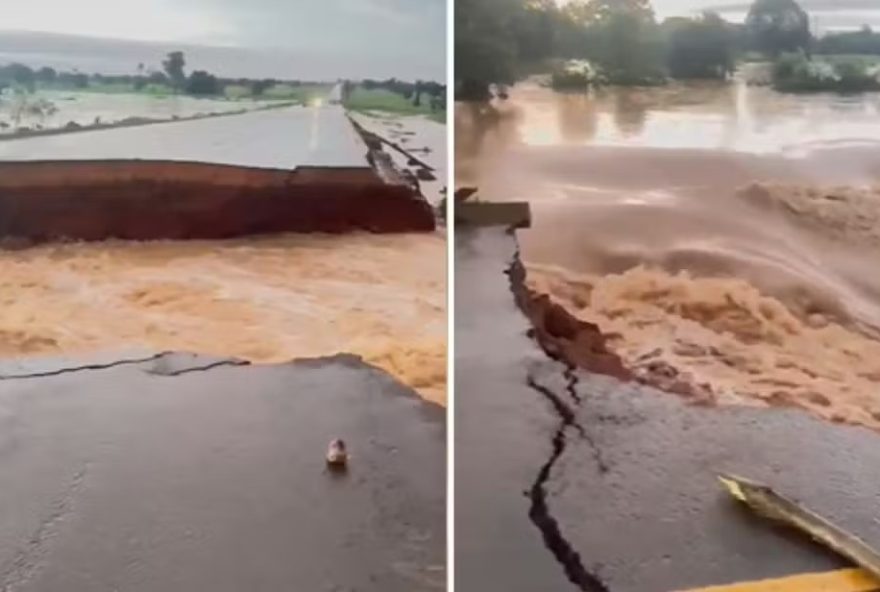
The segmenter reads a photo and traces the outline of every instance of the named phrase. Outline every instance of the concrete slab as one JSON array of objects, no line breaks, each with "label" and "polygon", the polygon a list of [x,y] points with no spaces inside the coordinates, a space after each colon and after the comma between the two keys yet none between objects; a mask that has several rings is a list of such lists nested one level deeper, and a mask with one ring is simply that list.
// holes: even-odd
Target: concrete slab
[{"label": "concrete slab", "polygon": [[[27,592],[69,590],[111,591],[370,590],[381,591],[444,590],[444,413],[383,373],[348,355],[272,366],[237,366],[236,361],[165,354],[140,362],[130,359],[99,370],[78,368],[113,363],[105,356],[91,360],[50,360],[34,368],[42,377],[23,377],[21,365],[0,366],[0,590]],[[346,438],[353,455],[348,474],[327,473],[323,455],[332,437]]]},{"label": "concrete slab", "polygon": [[[880,462],[879,436],[866,430],[826,424],[797,411],[734,408],[716,409],[688,406],[677,396],[627,385],[608,377],[570,371],[544,357],[523,335],[525,319],[514,306],[510,281],[502,272],[516,256],[516,239],[502,231],[458,231],[457,260],[457,422],[456,523],[458,584],[465,590],[553,589],[638,592],[682,589],[830,569],[842,565],[840,560],[812,543],[752,516],[721,489],[715,475],[725,470],[763,481],[841,524],[873,544],[880,547],[880,522],[876,518],[880,496],[873,470]],[[526,509],[522,493],[527,476],[532,474],[531,507]],[[535,525],[540,527],[546,546],[534,543]],[[482,562],[467,557],[475,551]]]},{"label": "concrete slab", "polygon": [[300,167],[367,167],[367,148],[346,118],[343,108],[338,105],[327,105],[320,107],[292,107],[201,119],[94,131],[84,131],[0,142],[0,161],[70,161],[141,160],[197,162],[259,168],[290,170]]}]

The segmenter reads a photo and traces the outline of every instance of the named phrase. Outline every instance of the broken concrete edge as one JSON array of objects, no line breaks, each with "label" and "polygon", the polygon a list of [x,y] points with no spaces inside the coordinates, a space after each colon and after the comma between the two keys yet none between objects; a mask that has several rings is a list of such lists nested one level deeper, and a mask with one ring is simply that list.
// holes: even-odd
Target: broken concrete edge
[{"label": "broken concrete edge", "polygon": [[[368,148],[367,160],[371,166],[384,181],[390,183],[401,183],[412,188],[415,193],[422,199],[427,201],[421,189],[420,180],[436,180],[433,174],[436,169],[407,150],[376,133],[368,130],[346,111],[346,117],[357,133]],[[419,167],[415,175],[408,169],[400,169],[388,153],[384,151],[383,145],[387,145],[406,157],[409,163],[416,163]],[[444,198],[434,210],[436,220],[438,224],[445,223],[446,215],[446,203]],[[424,170],[430,178],[426,179],[419,176]]]},{"label": "broken concrete edge", "polygon": [[181,181],[227,183],[261,183],[284,184],[312,183],[325,177],[339,183],[389,185],[370,166],[321,166],[303,165],[290,169],[221,163],[200,160],[119,158],[115,159],[67,159],[63,160],[41,159],[14,161],[0,161],[0,189],[10,189],[54,182],[83,183],[89,181],[121,181],[137,179],[155,179],[163,177],[173,177]]},{"label": "broken concrete edge", "polygon": [[346,117],[368,146],[372,149],[381,149],[382,144],[387,145],[398,152],[419,165],[422,169],[426,169],[431,172],[436,172],[435,168],[421,159],[413,155],[411,151],[407,150],[396,143],[391,141],[376,133],[368,130],[358,122],[346,111]]},{"label": "broken concrete edge", "polygon": [[288,232],[344,233],[358,230],[379,233],[434,232],[442,218],[422,194],[415,174],[397,170],[389,155],[371,145],[362,129],[349,120],[368,148],[363,166],[302,166],[291,169],[233,165],[191,160],[125,159],[77,160],[33,160],[0,162],[0,238],[22,241],[86,240],[219,239]]},{"label": "broken concrete edge", "polygon": [[128,352],[109,352],[96,354],[83,358],[78,364],[72,365],[73,358],[62,356],[9,359],[0,361],[0,384],[5,381],[47,378],[77,372],[108,370],[121,366],[166,362],[166,366],[147,370],[151,374],[163,377],[175,377],[194,372],[211,370],[222,367],[237,367],[258,366],[263,367],[280,366],[313,368],[333,365],[356,369],[366,369],[378,380],[384,381],[397,387],[389,390],[424,406],[437,421],[445,422],[445,408],[440,404],[424,399],[411,387],[403,383],[383,369],[366,361],[359,355],[342,352],[325,356],[293,358],[284,362],[260,364],[233,357],[219,357],[184,351],[163,351],[153,352],[136,350]]},{"label": "broken concrete edge", "polygon": [[[711,402],[713,394],[707,385],[693,383],[681,378],[677,369],[665,363],[656,363],[645,366],[632,367],[608,346],[612,336],[605,333],[599,325],[578,318],[550,296],[533,290],[526,283],[526,270],[517,247],[516,257],[511,269],[511,280],[517,304],[530,321],[532,328],[532,335],[547,355],[572,369],[578,368],[593,373],[612,377],[624,383],[636,383],[678,396],[693,405],[705,405]],[[792,404],[787,408],[800,409]]]},{"label": "broken concrete edge", "polygon": [[39,129],[32,129],[5,134],[0,134],[0,142],[21,140],[33,138],[68,134],[80,132],[111,130],[115,129],[191,121],[213,118],[240,115],[247,113],[277,109],[296,106],[306,106],[302,103],[297,101],[283,101],[276,104],[266,105],[248,109],[239,109],[226,112],[198,114],[188,116],[165,119],[131,116],[115,122],[82,125],[70,122],[62,128]]},{"label": "broken concrete edge", "polygon": [[[508,278],[511,292],[518,309],[528,319],[531,326],[527,333],[539,349],[559,367],[539,378],[534,370],[530,370],[526,378],[528,386],[546,401],[548,409],[558,418],[557,428],[551,438],[549,458],[541,467],[530,490],[526,492],[531,501],[529,517],[541,532],[545,545],[563,569],[567,577],[579,590],[591,592],[606,592],[610,589],[601,576],[601,565],[591,565],[587,558],[582,559],[580,553],[564,532],[564,524],[554,515],[550,501],[552,494],[548,488],[553,479],[552,472],[556,464],[564,455],[570,438],[585,442],[600,475],[612,470],[592,431],[591,426],[578,421],[579,410],[590,403],[584,393],[578,391],[582,378],[590,374],[604,374],[612,381],[634,383],[651,392],[650,396],[674,398],[677,402],[695,406],[699,402],[668,389],[659,388],[638,377],[614,376],[613,372],[603,372],[584,367],[566,346],[567,328],[560,332],[563,336],[547,331],[546,322],[540,313],[554,309],[544,303],[536,308],[532,300],[536,295],[526,286],[526,271],[514,229],[507,229],[515,246],[504,270]],[[745,582],[738,585],[718,586],[717,590],[762,590],[762,582]],[[605,336],[599,333],[590,336],[590,342],[596,347],[599,361],[608,351],[603,349]],[[552,379],[558,370],[564,380],[564,387],[549,387],[545,380]],[[804,410],[795,408],[781,409],[770,408],[765,411],[788,413],[809,416]],[[829,572],[830,582],[847,584],[847,577],[836,578],[836,574],[850,572]],[[788,576],[796,584],[802,578],[811,581],[809,574]],[[579,320],[563,318],[564,322],[576,327]],[[791,590],[813,589],[808,586],[794,585]],[[536,315],[541,327],[536,326],[532,315]],[[852,590],[874,589],[857,587]],[[840,591],[851,589],[844,585]],[[569,314],[563,311],[550,314]]]},{"label": "broken concrete edge", "polygon": [[361,230],[376,233],[433,232],[437,226],[436,214],[427,200],[408,185],[387,183],[370,167],[299,167],[292,170],[255,168],[202,162],[136,160],[96,161],[40,161],[0,162],[0,237],[36,241],[65,239],[96,240],[111,238],[135,240],[172,239],[217,239],[288,232],[315,232],[342,233]]},{"label": "broken concrete edge", "polygon": [[[586,568],[580,554],[566,537],[558,520],[550,507],[547,485],[551,478],[553,469],[557,462],[564,454],[570,432],[576,431],[579,436],[590,442],[601,468],[604,464],[596,447],[583,427],[577,423],[575,410],[566,401],[566,396],[573,399],[576,406],[580,403],[576,390],[579,378],[575,367],[546,347],[533,328],[526,334],[544,354],[559,365],[565,384],[566,395],[559,394],[539,382],[530,370],[526,379],[527,386],[545,400],[555,416],[559,418],[558,425],[551,438],[550,455],[545,463],[539,468],[529,489],[525,492],[530,501],[528,517],[539,531],[546,547],[563,570],[567,579],[581,592],[609,592],[608,588],[599,575]],[[526,271],[521,259],[520,249],[514,226],[505,230],[513,238],[514,250],[504,272],[508,277],[510,289],[515,305],[534,328],[534,323],[528,312],[528,289],[525,283]]]}]

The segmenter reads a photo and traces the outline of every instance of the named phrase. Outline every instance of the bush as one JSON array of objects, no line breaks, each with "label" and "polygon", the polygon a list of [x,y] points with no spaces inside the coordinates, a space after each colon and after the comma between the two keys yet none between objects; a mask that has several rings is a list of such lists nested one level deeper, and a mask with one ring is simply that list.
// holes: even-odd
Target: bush
[{"label": "bush", "polygon": [[559,90],[584,90],[589,86],[599,81],[598,73],[596,69],[589,61],[583,60],[569,60],[556,69],[552,72],[551,83],[553,88]]},{"label": "bush", "polygon": [[775,62],[773,72],[773,82],[776,89],[785,92],[859,92],[880,90],[880,72],[877,67],[857,58],[840,58],[833,62],[819,59],[808,59],[802,52],[782,54]]}]

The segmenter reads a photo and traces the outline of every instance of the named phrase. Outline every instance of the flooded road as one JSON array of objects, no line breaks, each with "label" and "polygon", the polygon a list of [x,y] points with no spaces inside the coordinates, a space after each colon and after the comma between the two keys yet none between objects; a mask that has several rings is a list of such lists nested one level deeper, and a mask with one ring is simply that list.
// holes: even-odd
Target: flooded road
[{"label": "flooded road", "polygon": [[13,133],[20,127],[36,130],[45,129],[60,129],[72,123],[82,127],[98,123],[108,124],[119,122],[129,118],[141,118],[151,120],[164,120],[261,108],[274,105],[271,100],[200,98],[183,95],[158,96],[130,93],[111,93],[41,90],[35,94],[24,97],[5,96],[0,102],[0,136]]},{"label": "flooded road", "polygon": [[117,242],[47,245],[19,251],[0,251],[0,356],[10,357],[83,353],[142,347],[157,350],[175,350],[240,358],[263,364],[348,352],[382,368],[432,401],[445,402],[445,365],[446,335],[445,292],[446,256],[445,238],[439,234],[399,235],[293,235],[225,241],[195,241]]},{"label": "flooded road", "polygon": [[512,89],[511,98],[492,107],[459,104],[456,115],[458,184],[479,186],[482,200],[529,200],[533,207],[533,229],[519,233],[532,288],[549,294],[577,317],[596,323],[609,337],[611,346],[636,373],[663,371],[698,386],[708,403],[798,406],[826,419],[880,428],[880,280],[875,271],[880,249],[876,236],[880,215],[880,94],[845,97],[829,95],[789,96],[742,84],[679,84],[657,89],[609,89],[591,96],[555,93],[531,81]]}]

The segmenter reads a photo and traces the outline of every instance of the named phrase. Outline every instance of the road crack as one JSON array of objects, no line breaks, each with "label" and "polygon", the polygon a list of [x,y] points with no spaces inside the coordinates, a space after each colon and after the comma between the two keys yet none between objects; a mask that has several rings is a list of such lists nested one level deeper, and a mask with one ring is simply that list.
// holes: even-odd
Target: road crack
[{"label": "road crack", "polygon": [[52,505],[50,513],[42,519],[35,530],[9,563],[0,573],[0,592],[12,592],[31,581],[43,567],[51,545],[58,535],[63,522],[73,511],[73,500],[82,488],[88,471],[88,464],[75,473],[63,492]]},{"label": "road crack", "polygon": [[552,438],[552,452],[550,457],[540,469],[536,478],[528,492],[530,502],[529,517],[541,533],[545,544],[563,568],[568,579],[583,592],[608,592],[608,588],[597,575],[591,573],[584,567],[579,554],[563,535],[558,522],[551,512],[547,499],[546,485],[550,478],[554,466],[565,451],[567,443],[566,432],[572,427],[586,439],[586,433],[580,425],[576,423],[573,411],[564,404],[561,398],[550,389],[540,385],[530,373],[527,378],[528,385],[550,401],[560,418],[560,423]]},{"label": "road crack", "polygon": [[5,375],[0,375],[0,381],[5,380],[17,380],[56,376],[74,372],[96,370],[102,370],[124,365],[139,364],[158,360],[163,357],[173,352],[162,352],[145,358],[133,359],[123,359],[101,364],[91,364],[62,368],[50,371],[23,374]]},{"label": "road crack", "polygon": [[[143,358],[123,359],[105,363],[87,364],[61,368],[49,371],[22,374],[0,375],[0,381],[6,381],[19,380],[57,376],[75,372],[103,370],[126,365],[133,365],[163,361],[166,357],[173,356],[175,352],[165,351]],[[222,366],[246,366],[251,364],[245,360],[225,359],[205,364],[201,366],[187,367],[176,370],[164,370],[158,369],[146,370],[149,373],[166,377],[174,377],[193,372],[207,371]]]},{"label": "road crack", "polygon": [[[565,391],[561,396],[552,389],[541,384],[530,371],[526,378],[527,385],[547,400],[561,420],[551,440],[551,455],[541,468],[527,493],[530,500],[529,518],[539,530],[546,546],[563,569],[568,580],[583,592],[608,592],[609,588],[598,575],[587,570],[579,554],[565,537],[557,520],[549,507],[546,485],[550,479],[554,467],[565,451],[568,443],[567,433],[572,429],[588,444],[600,473],[606,473],[609,468],[596,441],[577,420],[577,412],[584,402],[578,391],[579,377],[574,365],[561,358],[560,354],[538,339],[537,333],[533,330],[528,333],[547,356],[564,367]],[[508,277],[511,291],[517,305],[525,316],[530,319],[527,308],[528,295],[525,283],[526,272],[520,257],[520,251],[518,246],[505,273]]]},{"label": "road crack", "polygon": [[190,367],[172,371],[152,370],[147,370],[148,373],[164,377],[175,377],[194,372],[204,372],[218,367],[227,366],[237,367],[250,365],[250,361],[230,359],[216,361],[202,366]]}]

